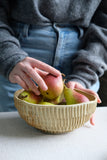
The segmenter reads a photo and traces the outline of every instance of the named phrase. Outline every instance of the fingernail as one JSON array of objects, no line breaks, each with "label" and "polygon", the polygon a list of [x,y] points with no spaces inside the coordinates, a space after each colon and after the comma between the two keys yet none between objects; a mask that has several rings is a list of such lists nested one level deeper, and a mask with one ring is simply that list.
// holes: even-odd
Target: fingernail
[{"label": "fingernail", "polygon": [[95,126],[95,120],[93,120],[92,125]]},{"label": "fingernail", "polygon": [[62,75],[60,71],[58,69],[57,71],[57,76],[58,76]]},{"label": "fingernail", "polygon": [[40,95],[41,94],[38,88],[34,90],[33,90],[36,95]]},{"label": "fingernail", "polygon": [[38,89],[36,92],[36,95],[40,95],[40,91]]},{"label": "fingernail", "polygon": [[45,91],[49,90],[47,89],[49,88],[45,85],[43,89]]},{"label": "fingernail", "polygon": [[99,98],[98,101],[99,104],[102,103],[102,102]]}]

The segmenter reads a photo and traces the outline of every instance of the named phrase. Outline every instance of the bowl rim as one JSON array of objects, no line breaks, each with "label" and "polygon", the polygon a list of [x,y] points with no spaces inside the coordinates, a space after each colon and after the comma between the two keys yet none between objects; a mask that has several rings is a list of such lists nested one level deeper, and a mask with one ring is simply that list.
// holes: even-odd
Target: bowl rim
[{"label": "bowl rim", "polygon": [[19,101],[29,105],[30,107],[30,104],[33,108],[33,106],[36,107],[45,107],[45,108],[50,106],[56,108],[54,107],[58,108],[67,107],[72,107],[70,106],[74,107],[87,104],[92,104],[90,103],[96,102],[97,104],[97,97],[91,94],[86,92],[79,89],[75,89],[83,93],[85,93],[93,98],[93,100],[88,101],[90,102],[85,102],[76,104],[66,105],[68,104],[60,105],[57,104],[53,105],[49,104],[49,105],[38,104],[30,103],[26,101],[22,100],[19,98],[18,97],[19,94],[23,91],[24,91],[23,87],[22,89],[20,89],[16,91],[15,91],[14,95],[14,99],[17,99]]}]

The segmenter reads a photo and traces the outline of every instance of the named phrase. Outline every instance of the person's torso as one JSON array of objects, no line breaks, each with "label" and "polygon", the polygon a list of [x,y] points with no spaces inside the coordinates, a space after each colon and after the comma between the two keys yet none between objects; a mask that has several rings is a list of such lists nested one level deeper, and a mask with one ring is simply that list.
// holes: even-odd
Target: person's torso
[{"label": "person's torso", "polygon": [[101,1],[102,0],[9,0],[10,2],[10,10],[11,18],[15,20],[20,21],[27,23],[35,24],[40,23],[48,23],[52,22],[63,23],[70,23],[86,27],[89,25],[90,21],[99,5]]}]

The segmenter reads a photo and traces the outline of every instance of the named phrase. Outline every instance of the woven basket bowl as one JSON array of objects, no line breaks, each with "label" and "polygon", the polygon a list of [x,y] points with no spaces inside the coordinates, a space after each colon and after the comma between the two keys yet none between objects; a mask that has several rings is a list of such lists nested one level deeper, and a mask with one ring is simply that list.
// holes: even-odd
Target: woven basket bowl
[{"label": "woven basket bowl", "polygon": [[35,104],[29,103],[18,98],[18,95],[24,90],[23,89],[17,90],[14,95],[14,98],[15,106],[17,109],[21,118],[25,120],[28,124],[36,128],[49,133],[60,133],[69,132],[84,125],[84,123],[88,121],[93,113],[94,113],[97,105],[97,99],[92,95],[79,90],[75,90],[77,91],[80,93],[81,93],[88,97],[90,101],[87,103],[82,103],[71,105],[45,105]]}]

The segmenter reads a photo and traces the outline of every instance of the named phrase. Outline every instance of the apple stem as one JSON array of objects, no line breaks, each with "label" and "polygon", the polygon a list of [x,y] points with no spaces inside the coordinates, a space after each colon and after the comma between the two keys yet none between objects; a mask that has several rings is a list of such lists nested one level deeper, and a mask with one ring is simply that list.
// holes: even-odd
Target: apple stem
[{"label": "apple stem", "polygon": [[65,77],[65,74],[63,73],[60,74],[64,77]]},{"label": "apple stem", "polygon": [[25,99],[24,98],[28,97],[28,95],[22,96],[24,95],[19,95],[20,100],[21,99]]}]

